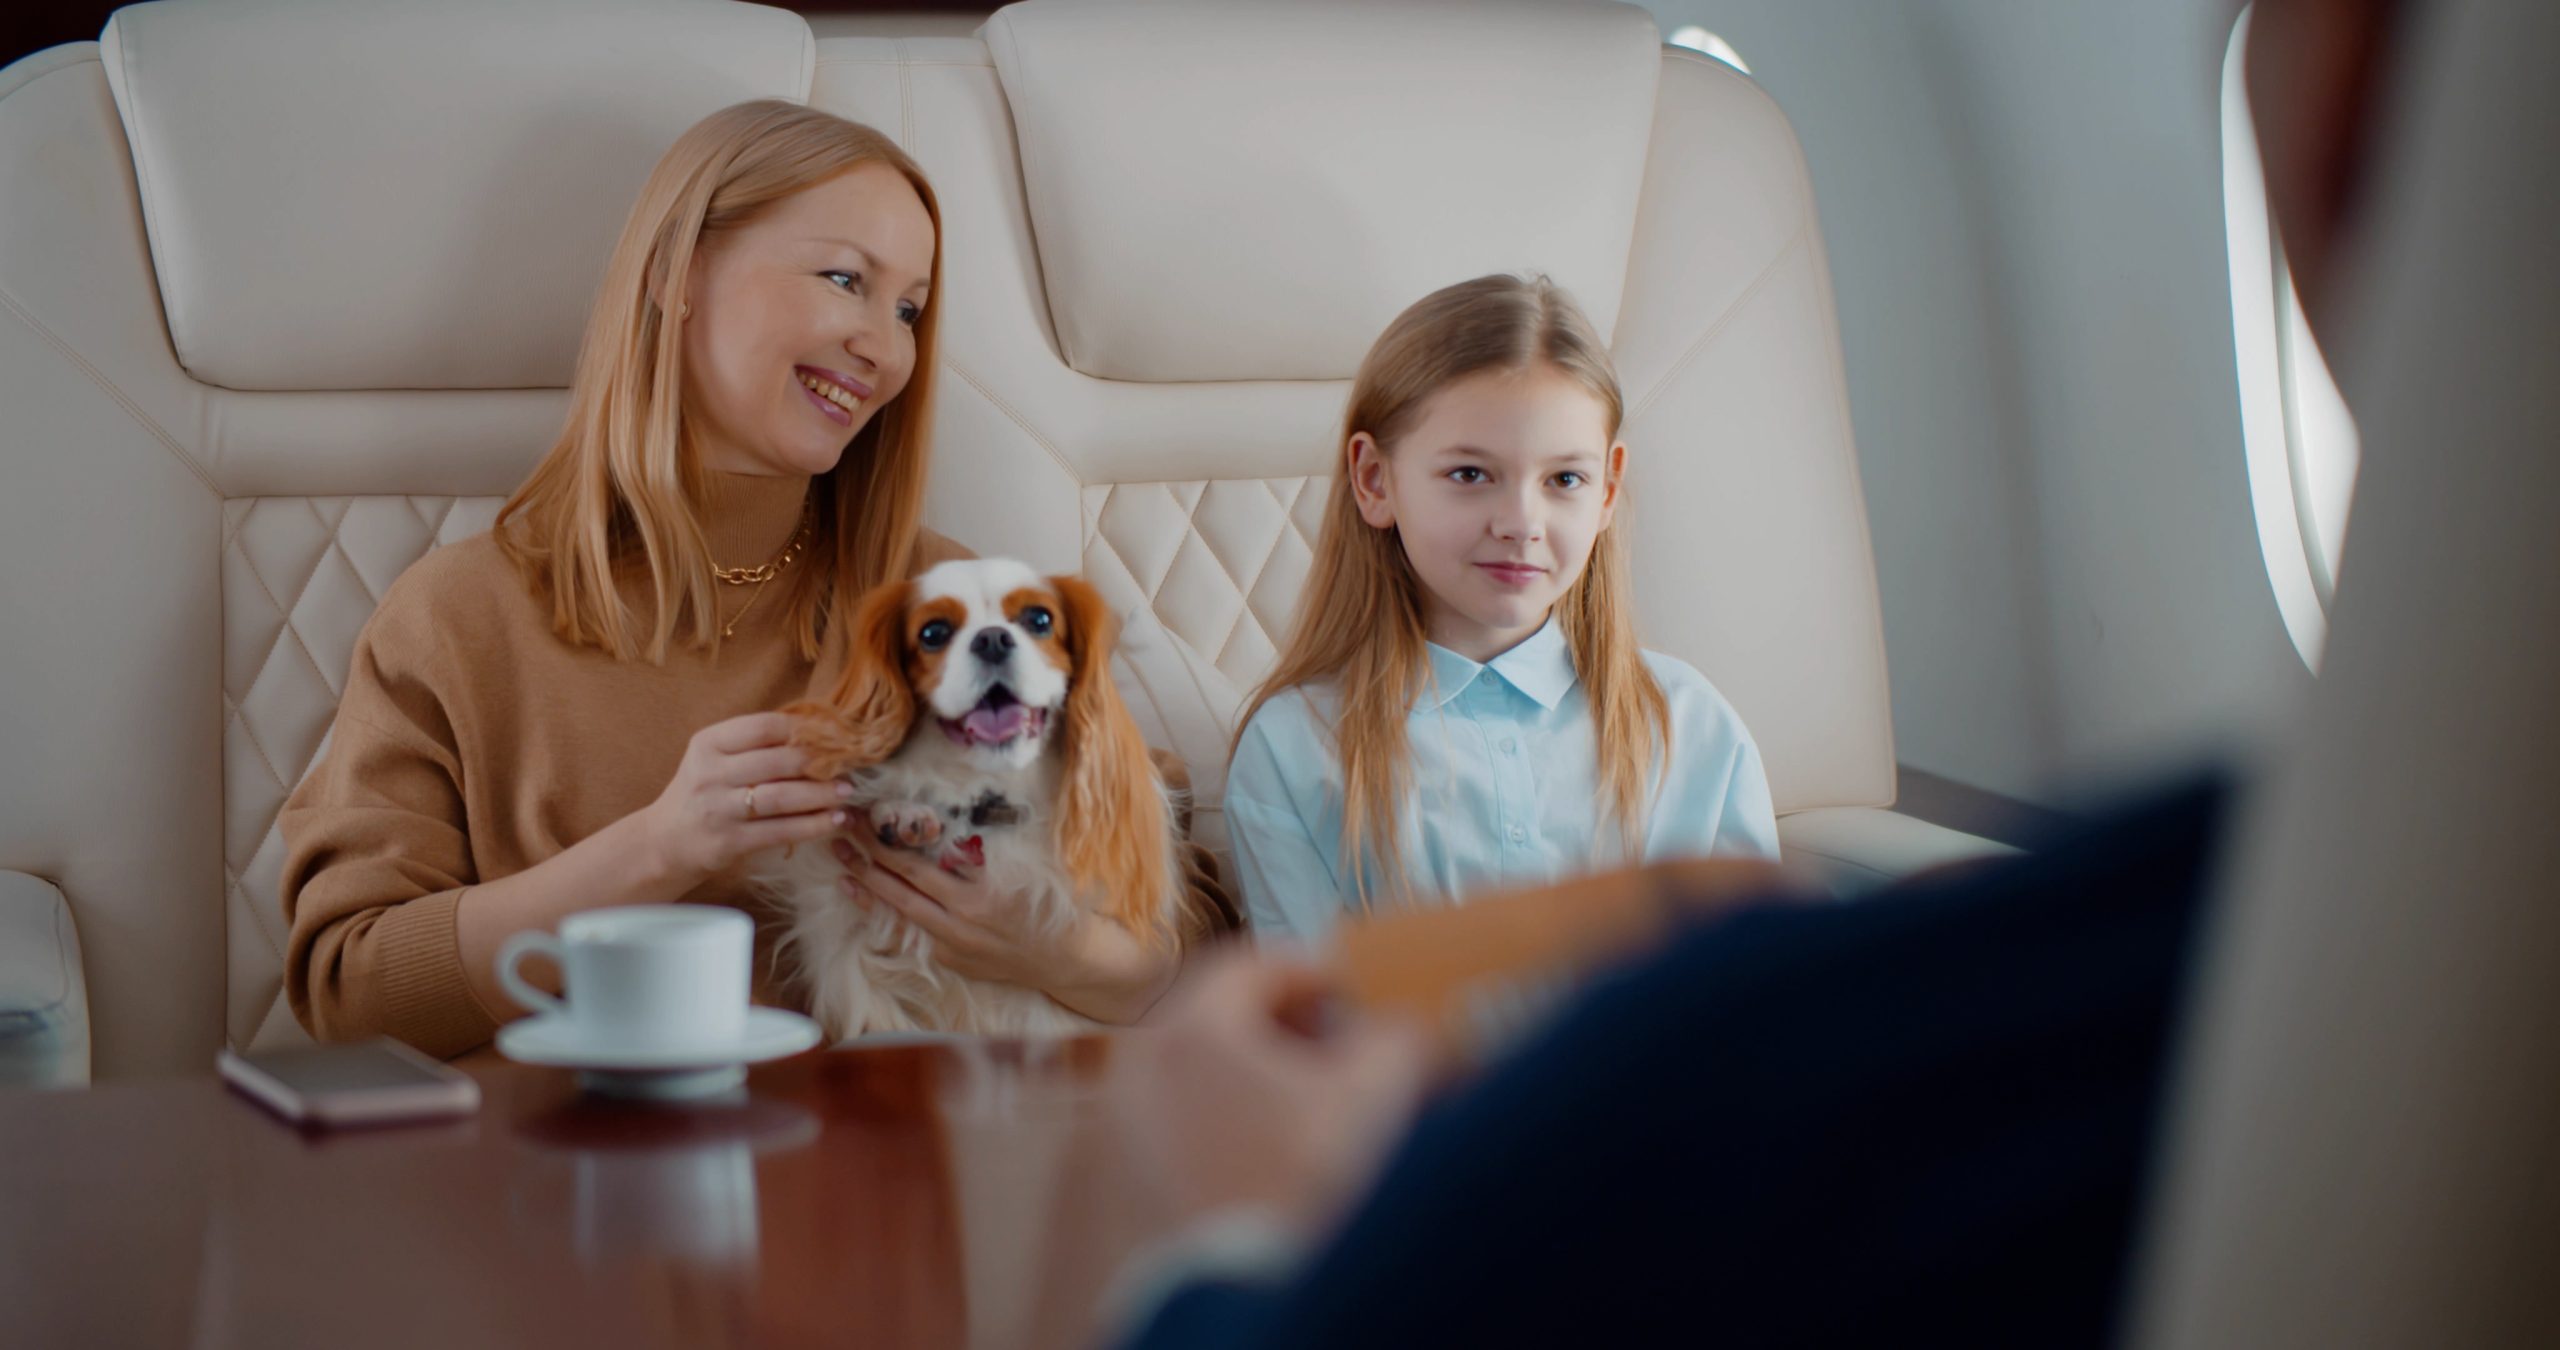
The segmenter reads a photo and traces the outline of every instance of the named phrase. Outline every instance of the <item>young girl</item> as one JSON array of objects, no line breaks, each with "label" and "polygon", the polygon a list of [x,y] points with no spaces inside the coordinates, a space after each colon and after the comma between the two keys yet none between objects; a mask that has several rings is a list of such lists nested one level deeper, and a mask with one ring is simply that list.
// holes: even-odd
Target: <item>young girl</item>
[{"label": "young girl", "polygon": [[1358,369],[1344,426],[1343,461],[1295,628],[1271,675],[1248,702],[1226,786],[1230,832],[1254,928],[1313,943],[1339,918],[1383,901],[1455,903],[1474,893],[1551,881],[1619,861],[1714,853],[1777,857],[1775,818],[1759,752],[1733,709],[1693,667],[1635,645],[1626,549],[1610,527],[1623,490],[1622,400],[1608,351],[1588,320],[1550,281],[1492,275],[1427,295],[1391,322]]}]

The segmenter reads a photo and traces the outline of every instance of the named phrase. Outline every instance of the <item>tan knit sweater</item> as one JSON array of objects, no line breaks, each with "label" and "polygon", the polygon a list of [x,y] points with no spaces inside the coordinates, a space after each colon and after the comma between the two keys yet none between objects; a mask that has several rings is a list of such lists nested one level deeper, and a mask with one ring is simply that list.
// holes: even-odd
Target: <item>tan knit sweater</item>
[{"label": "tan knit sweater", "polygon": [[[284,984],[297,1019],[323,1041],[387,1033],[435,1055],[452,1056],[485,1044],[518,1009],[484,1007],[465,978],[455,926],[456,905],[469,886],[525,870],[654,800],[671,778],[694,731],[735,715],[777,708],[806,694],[813,668],[792,642],[779,593],[754,604],[715,655],[679,643],[661,666],[567,643],[489,535],[433,551],[393,584],[357,643],[326,756],[290,797],[280,820],[287,851],[281,897],[290,931]],[[798,525],[806,480],[720,478],[706,540],[722,566],[754,565],[775,555]],[[775,915],[743,898],[736,876],[716,877],[683,897],[687,902],[737,904],[759,920],[758,1001],[788,1003],[770,958]],[[1205,853],[1192,848],[1194,908],[1232,912]],[[929,533],[919,549],[919,568],[967,551]],[[739,614],[752,589],[719,587],[723,618]]]}]

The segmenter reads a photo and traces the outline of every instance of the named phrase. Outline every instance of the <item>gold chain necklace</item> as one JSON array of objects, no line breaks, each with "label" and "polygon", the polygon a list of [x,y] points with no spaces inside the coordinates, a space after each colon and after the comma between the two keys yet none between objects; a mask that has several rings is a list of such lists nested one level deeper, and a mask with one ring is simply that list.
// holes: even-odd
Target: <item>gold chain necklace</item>
[{"label": "gold chain necklace", "polygon": [[767,563],[755,567],[737,568],[712,567],[717,580],[730,585],[753,585],[756,589],[722,628],[723,639],[733,636],[737,625],[761,598],[762,590],[796,559],[806,546],[812,527],[812,513],[804,510],[799,528],[781,552]]}]

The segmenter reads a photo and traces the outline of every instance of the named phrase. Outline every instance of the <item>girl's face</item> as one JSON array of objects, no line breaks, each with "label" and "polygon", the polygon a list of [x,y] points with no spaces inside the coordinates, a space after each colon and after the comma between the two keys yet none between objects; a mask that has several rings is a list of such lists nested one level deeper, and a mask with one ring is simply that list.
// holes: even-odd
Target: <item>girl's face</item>
[{"label": "girl's face", "polygon": [[1520,371],[1487,371],[1456,381],[1430,396],[1390,457],[1367,432],[1352,436],[1349,452],[1353,489],[1362,518],[1374,528],[1397,528],[1406,557],[1421,581],[1428,639],[1475,661],[1488,661],[1537,631],[1560,596],[1580,577],[1601,532],[1613,517],[1625,448],[1611,439],[1605,403],[1565,372],[1542,362]]},{"label": "girl's face", "polygon": [[925,306],[936,242],[933,223],[916,191],[894,167],[869,162],[775,203],[759,217],[699,252],[688,282],[683,330],[686,420],[708,468],[722,472],[811,477],[834,468],[856,431],[906,387],[916,359],[915,325]]}]

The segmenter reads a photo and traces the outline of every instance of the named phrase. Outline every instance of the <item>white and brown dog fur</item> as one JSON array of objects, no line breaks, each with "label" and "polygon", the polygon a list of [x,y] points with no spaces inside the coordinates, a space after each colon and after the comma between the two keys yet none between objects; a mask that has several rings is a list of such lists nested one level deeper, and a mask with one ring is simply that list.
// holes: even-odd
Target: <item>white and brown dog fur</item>
[{"label": "white and brown dog fur", "polygon": [[[1031,907],[1034,922],[1061,930],[1087,909],[1100,910],[1148,943],[1174,942],[1182,879],[1174,807],[1109,672],[1114,620],[1097,593],[1077,577],[1043,576],[1018,560],[986,559],[943,562],[914,579],[869,591],[850,620],[847,662],[831,696],[785,709],[801,718],[793,743],[810,753],[809,776],[847,778],[880,846],[905,849],[979,876],[991,892]],[[782,959],[795,965],[814,1015],[831,1038],[909,1029],[1001,1035],[1063,1034],[1096,1025],[1031,988],[963,977],[936,963],[931,939],[885,904],[857,907],[838,886],[843,869],[828,850],[803,848],[762,860],[754,879],[789,915]]]}]

